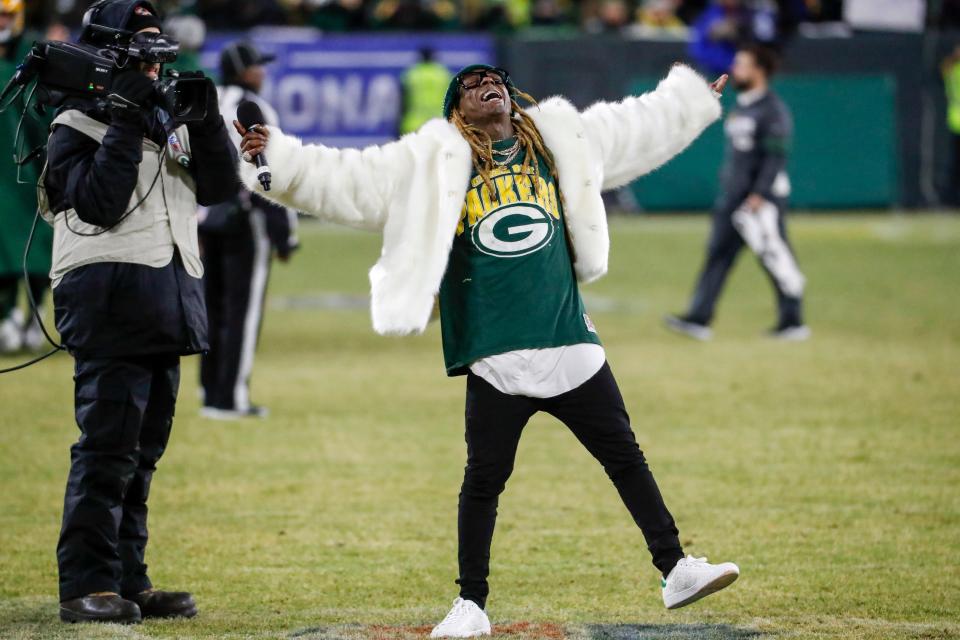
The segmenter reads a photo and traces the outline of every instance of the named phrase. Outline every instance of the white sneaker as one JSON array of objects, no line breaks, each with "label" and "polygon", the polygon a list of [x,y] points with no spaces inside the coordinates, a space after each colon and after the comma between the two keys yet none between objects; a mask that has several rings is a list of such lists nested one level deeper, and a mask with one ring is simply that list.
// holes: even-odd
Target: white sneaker
[{"label": "white sneaker", "polygon": [[661,581],[663,601],[667,609],[675,609],[685,606],[732,584],[739,577],[739,569],[736,564],[729,562],[714,565],[707,562],[707,558],[696,558],[690,555],[680,560],[667,577]]},{"label": "white sneaker", "polygon": [[[23,345],[26,350],[37,352],[45,347],[47,340],[35,316],[32,313],[29,320],[25,324],[23,332]],[[40,308],[39,312],[42,315],[44,309]]]},{"label": "white sneaker", "polygon": [[12,314],[0,322],[0,353],[11,354],[20,351],[23,345],[22,340],[22,330],[20,325]]},{"label": "white sneaker", "polygon": [[491,634],[491,625],[485,612],[475,602],[457,597],[446,617],[431,632],[430,638],[461,638],[474,637]]},{"label": "white sneaker", "polygon": [[257,418],[261,419],[269,417],[269,410],[265,407],[255,405],[251,405],[248,409],[225,409],[208,406],[203,406],[200,411],[201,417],[209,419],[225,421],[231,421],[252,418]]},{"label": "white sneaker", "polygon": [[770,337],[778,340],[790,342],[800,342],[808,340],[813,333],[807,325],[793,325],[786,327],[778,328],[771,330],[768,334]]},{"label": "white sneaker", "polygon": [[677,333],[682,334],[699,341],[705,342],[711,340],[713,336],[712,331],[710,327],[699,323],[690,321],[681,316],[667,315],[663,319],[666,328]]}]

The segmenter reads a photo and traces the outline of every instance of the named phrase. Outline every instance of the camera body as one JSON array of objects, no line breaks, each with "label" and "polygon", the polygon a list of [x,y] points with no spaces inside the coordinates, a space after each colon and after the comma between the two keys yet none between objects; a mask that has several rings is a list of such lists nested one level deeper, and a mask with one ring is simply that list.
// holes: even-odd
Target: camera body
[{"label": "camera body", "polygon": [[[24,86],[36,79],[41,103],[56,106],[68,97],[86,97],[108,103],[113,77],[125,69],[137,66],[142,62],[163,64],[175,60],[179,45],[173,38],[159,34],[138,34],[128,44],[99,47],[91,44],[54,41],[36,42],[0,96],[0,102],[17,86]],[[155,84],[155,103],[168,112],[173,120],[178,124],[202,120],[206,114],[206,97],[210,81],[201,71],[178,73],[169,69]]]},{"label": "camera body", "polygon": [[49,91],[59,92],[70,95],[106,96],[110,90],[116,60],[110,51],[93,47],[89,45],[64,42],[35,43],[27,59],[26,65],[36,67],[36,76],[39,86]]}]

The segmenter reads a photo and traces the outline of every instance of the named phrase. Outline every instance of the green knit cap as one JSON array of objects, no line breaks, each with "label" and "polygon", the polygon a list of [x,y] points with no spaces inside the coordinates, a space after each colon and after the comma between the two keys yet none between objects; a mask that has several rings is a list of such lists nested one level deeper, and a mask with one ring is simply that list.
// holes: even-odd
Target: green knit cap
[{"label": "green knit cap", "polygon": [[505,77],[505,82],[510,96],[515,97],[516,93],[516,89],[506,70],[485,64],[473,64],[465,67],[460,70],[449,83],[443,102],[443,114],[445,119],[449,120],[451,116],[453,109],[458,105],[460,96],[460,83],[463,76],[467,74],[479,71],[492,71],[502,73]]}]

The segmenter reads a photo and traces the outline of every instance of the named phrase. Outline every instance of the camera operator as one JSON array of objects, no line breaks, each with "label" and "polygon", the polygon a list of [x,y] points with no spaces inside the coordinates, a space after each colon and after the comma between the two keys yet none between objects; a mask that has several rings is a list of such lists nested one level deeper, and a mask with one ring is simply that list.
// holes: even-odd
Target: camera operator
[{"label": "camera operator", "polygon": [[[69,99],[56,116],[48,143],[48,163],[44,185],[54,219],[53,282],[56,326],[75,361],[75,413],[81,436],[72,451],[58,551],[61,620],[137,622],[143,617],[192,617],[198,609],[190,593],[154,590],[144,560],[147,537],[147,498],[155,466],[167,445],[179,386],[179,357],[208,349],[202,274],[197,235],[196,206],[220,203],[236,194],[234,155],[218,107],[215,87],[208,81],[205,119],[175,128],[176,137],[161,124],[168,115],[157,106],[156,85],[161,65],[143,62],[132,54],[114,74],[107,104],[87,99]],[[136,34],[159,33],[161,23],[155,8],[145,0],[101,0],[88,9],[79,41],[97,45],[129,42]]]}]

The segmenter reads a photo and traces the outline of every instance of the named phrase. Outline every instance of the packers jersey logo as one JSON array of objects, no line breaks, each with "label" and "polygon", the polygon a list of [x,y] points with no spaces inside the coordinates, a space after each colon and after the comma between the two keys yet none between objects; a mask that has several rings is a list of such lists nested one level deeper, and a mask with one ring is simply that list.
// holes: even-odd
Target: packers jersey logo
[{"label": "packers jersey logo", "polygon": [[499,207],[480,218],[471,229],[471,238],[478,250],[486,254],[497,257],[514,258],[534,253],[549,243],[554,233],[554,228],[549,215],[540,207],[532,203],[516,202]]},{"label": "packers jersey logo", "polygon": [[731,114],[725,122],[724,127],[725,132],[735,150],[743,152],[747,152],[752,151],[755,145],[755,137],[757,126],[757,121],[751,117],[737,114]]}]

